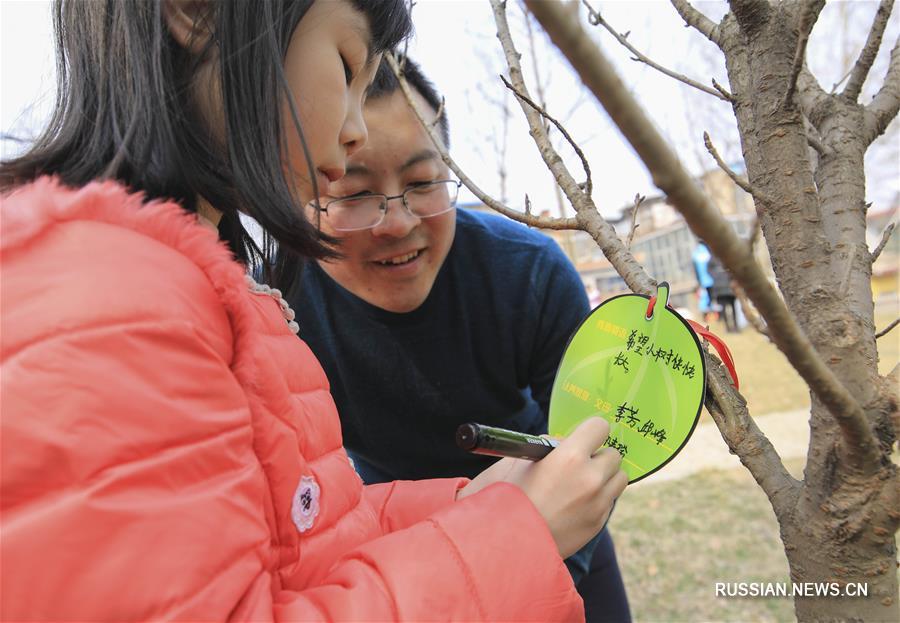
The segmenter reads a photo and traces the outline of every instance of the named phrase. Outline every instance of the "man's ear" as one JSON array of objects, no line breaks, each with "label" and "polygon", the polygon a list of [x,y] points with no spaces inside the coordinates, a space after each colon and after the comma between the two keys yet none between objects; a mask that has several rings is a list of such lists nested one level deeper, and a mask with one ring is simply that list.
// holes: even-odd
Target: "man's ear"
[{"label": "man's ear", "polygon": [[209,0],[164,0],[162,4],[163,15],[169,31],[175,40],[184,48],[192,54],[200,54],[206,47],[211,37],[210,26],[208,19],[211,9]]}]

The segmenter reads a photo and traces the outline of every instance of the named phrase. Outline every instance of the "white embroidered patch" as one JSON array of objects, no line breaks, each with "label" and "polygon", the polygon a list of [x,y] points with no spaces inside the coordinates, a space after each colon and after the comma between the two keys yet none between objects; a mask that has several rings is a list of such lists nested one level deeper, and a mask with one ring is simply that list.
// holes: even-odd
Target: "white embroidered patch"
[{"label": "white embroidered patch", "polygon": [[312,476],[302,476],[295,492],[292,503],[291,513],[292,519],[298,530],[302,533],[308,530],[312,527],[314,521],[319,512],[319,507],[320,487]]}]

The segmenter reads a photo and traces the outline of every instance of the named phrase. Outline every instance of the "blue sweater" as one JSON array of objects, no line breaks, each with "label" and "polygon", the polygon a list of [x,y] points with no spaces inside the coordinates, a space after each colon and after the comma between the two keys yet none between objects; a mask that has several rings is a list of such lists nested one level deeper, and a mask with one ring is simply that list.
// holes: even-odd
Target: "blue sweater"
[{"label": "blue sweater", "polygon": [[570,337],[590,308],[579,276],[553,239],[503,217],[459,209],[455,239],[430,293],[419,309],[403,314],[389,312],[366,303],[337,284],[316,264],[310,262],[290,303],[298,316],[300,334],[320,360],[328,376],[342,422],[345,446],[391,479],[413,479],[477,474],[493,461],[461,451],[455,446],[455,431],[459,424],[471,421],[534,433],[546,432],[546,415],[556,369]]}]

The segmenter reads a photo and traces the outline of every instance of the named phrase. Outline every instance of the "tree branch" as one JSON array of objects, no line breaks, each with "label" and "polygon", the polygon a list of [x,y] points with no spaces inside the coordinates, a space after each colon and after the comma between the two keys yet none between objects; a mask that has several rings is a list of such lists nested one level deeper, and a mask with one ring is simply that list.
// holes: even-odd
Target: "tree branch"
[{"label": "tree branch", "polygon": [[873,251],[870,260],[873,265],[887,244],[896,226],[896,222],[891,222],[885,229],[882,235],[882,239]]},{"label": "tree branch", "polygon": [[590,196],[593,189],[591,171],[590,167],[585,155],[579,146],[574,140],[561,123],[546,112],[546,110],[534,102],[526,95],[522,93],[514,86],[501,74],[500,78],[508,89],[514,93],[516,97],[523,101],[530,106],[544,118],[553,124],[561,133],[573,149],[581,161],[586,177],[584,184],[584,192]]},{"label": "tree branch", "polygon": [[825,0],[808,0],[801,8],[798,26],[799,32],[788,88],[782,101],[782,106],[786,106],[792,101],[798,77],[804,63],[809,36],[825,4]]},{"label": "tree branch", "polygon": [[647,198],[639,193],[635,195],[632,213],[631,224],[629,234],[625,245],[630,249],[634,238],[635,233],[639,225],[637,222],[637,216],[640,205]]},{"label": "tree branch", "polygon": [[881,135],[900,110],[900,37],[898,37],[892,49],[887,73],[881,88],[870,103],[864,108],[870,115],[866,122],[866,140],[868,145]]},{"label": "tree branch", "polygon": [[535,216],[509,208],[482,191],[461,169],[449,155],[440,136],[431,123],[426,120],[423,113],[418,108],[413,98],[412,92],[403,75],[397,59],[389,52],[385,57],[398,79],[401,90],[418,119],[427,132],[442,159],[447,165],[472,192],[486,205],[503,215],[532,227],[538,227],[557,230],[570,229],[580,229],[576,219],[570,218],[551,218]]},{"label": "tree branch", "polygon": [[720,33],[718,25],[690,4],[689,0],[671,0],[672,5],[682,18],[686,24],[694,28],[712,42],[720,46]]},{"label": "tree branch", "polygon": [[749,181],[738,176],[722,159],[712,143],[708,133],[704,131],[703,136],[705,145],[708,151],[713,157],[720,168],[731,178],[733,182],[750,195],[756,200],[766,205],[772,205],[772,201],[766,197],[759,191],[752,187]]},{"label": "tree branch", "polygon": [[[651,295],[655,291],[656,283],[644,271],[624,245],[612,226],[601,217],[590,195],[584,192],[568,170],[564,162],[552,145],[541,117],[533,107],[520,98],[519,103],[527,120],[531,135],[544,161],[559,186],[575,210],[579,228],[591,235],[609,261],[632,291]],[[520,56],[514,47],[505,14],[505,2],[492,0],[491,3],[497,25],[497,35],[502,45],[509,69],[510,80],[518,92],[531,99],[524,81],[519,60]]]},{"label": "tree branch", "polygon": [[733,280],[732,288],[741,305],[741,310],[751,326],[759,333],[771,341],[771,336],[763,321],[759,316],[754,308],[747,298],[743,290],[737,282]]},{"label": "tree branch", "polygon": [[[819,399],[830,411],[841,429],[845,445],[853,449],[846,458],[867,474],[877,467],[880,456],[877,439],[860,405],[820,357],[745,245],[741,243],[731,227],[692,180],[668,145],[616,74],[614,69],[583,29],[577,17],[556,3],[526,0],[527,5],[541,23],[556,46],[560,49],[639,155],[651,173],[655,184],[666,193],[674,206],[681,212],[692,231],[707,242],[729,271],[739,282],[766,322],[774,341]],[[759,2],[732,0],[732,8],[758,12],[764,10]],[[752,16],[744,15],[745,22]]]},{"label": "tree branch", "polygon": [[746,403],[740,395],[732,390],[722,364],[714,357],[706,357],[709,363],[707,380],[710,389],[705,400],[705,405],[730,450],[737,455],[768,497],[777,516],[781,516],[795,505],[801,485],[786,469],[778,452],[750,416]]},{"label": "tree branch", "polygon": [[674,79],[727,102],[733,102],[733,97],[720,86],[712,88],[658,64],[642,53],[629,43],[626,36],[615,31],[607,21],[596,11],[592,7],[587,0],[581,0],[589,12],[588,17],[589,24],[602,26],[615,37],[617,41],[634,55],[635,59],[649,66]]},{"label": "tree branch", "polygon": [[877,339],[882,337],[888,333],[895,327],[900,323],[900,318],[898,318],[893,321],[886,327],[880,331],[875,334],[875,338]]},{"label": "tree branch", "polygon": [[828,104],[833,96],[827,94],[806,66],[801,66],[797,79],[797,95],[802,112],[814,127],[819,128],[822,119],[823,113],[828,110]]},{"label": "tree branch", "polygon": [[849,81],[840,96],[856,102],[862,87],[875,60],[893,7],[894,0],[881,0],[875,16],[865,44],[850,73]]}]

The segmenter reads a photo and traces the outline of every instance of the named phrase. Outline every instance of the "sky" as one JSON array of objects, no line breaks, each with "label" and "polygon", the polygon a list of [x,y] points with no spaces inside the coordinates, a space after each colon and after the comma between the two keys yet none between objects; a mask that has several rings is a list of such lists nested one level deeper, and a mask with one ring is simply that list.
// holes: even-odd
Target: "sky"
[{"label": "sky", "polygon": [[[521,210],[527,193],[537,213],[545,209],[557,216],[559,209],[553,181],[528,134],[523,114],[511,96],[505,96],[510,113],[506,149],[502,150],[504,88],[497,75],[505,68],[488,0],[418,0],[412,11],[416,32],[407,49],[445,97],[450,124],[452,156],[476,183],[495,198],[501,198],[500,167],[506,169],[506,203]],[[636,192],[650,197],[658,194],[641,163],[590,94],[582,88],[564,59],[537,28],[530,47],[521,6],[514,0],[508,0],[510,23],[532,96],[539,81],[544,87],[548,111],[563,123],[584,150],[593,170],[594,199],[603,214],[614,215],[632,202]],[[593,26],[592,33],[663,135],[669,138],[686,167],[695,174],[716,166],[702,145],[702,131],[707,130],[726,160],[740,168],[740,148],[729,105],[680,83],[643,64],[630,60],[630,54],[605,31]],[[0,0],[0,127],[5,135],[27,137],[37,134],[52,105],[55,89],[49,3],[44,0]],[[658,0],[633,0],[591,3],[618,32],[630,32],[628,40],[643,53],[663,65],[710,85],[711,77],[727,87],[724,61],[713,44],[684,24],[668,1]],[[809,42],[809,65],[825,89],[841,78],[859,51],[878,3],[873,0],[828,3]],[[890,139],[881,140],[868,156],[869,198],[880,209],[896,203],[900,187],[896,126]],[[895,10],[861,101],[868,102],[885,73],[891,45],[900,33],[900,10]],[[727,3],[698,1],[693,4],[718,21],[727,9]],[[582,178],[573,151],[564,147],[560,151],[576,178]],[[18,144],[5,140],[2,152],[6,158]],[[465,192],[463,202],[474,198]]]}]

